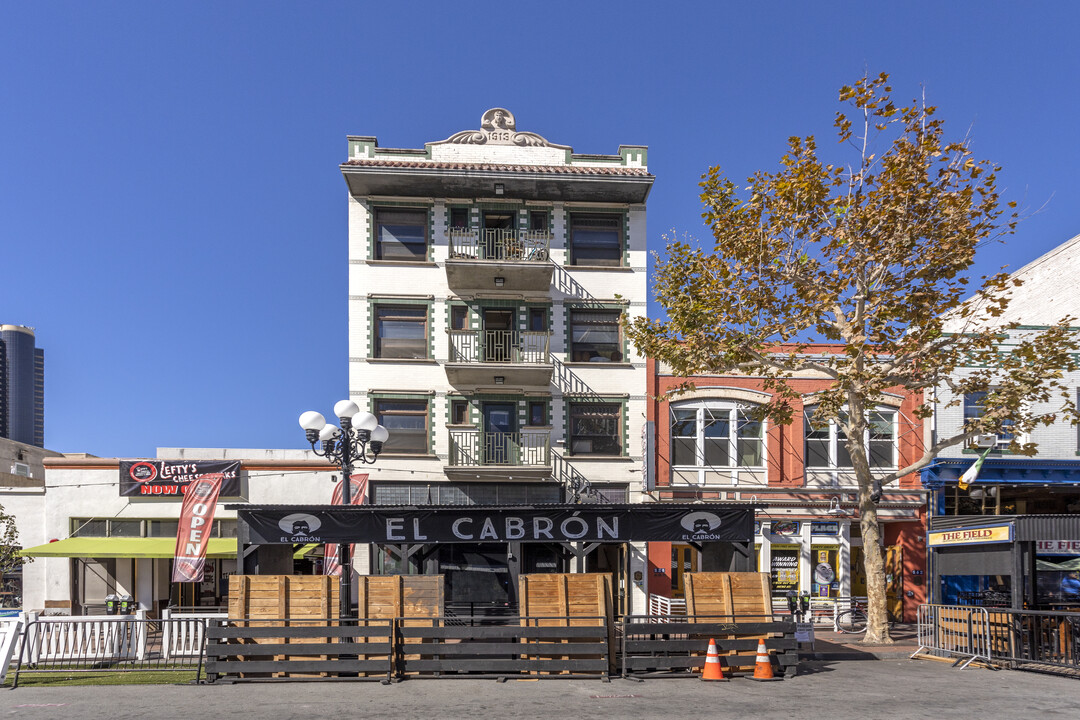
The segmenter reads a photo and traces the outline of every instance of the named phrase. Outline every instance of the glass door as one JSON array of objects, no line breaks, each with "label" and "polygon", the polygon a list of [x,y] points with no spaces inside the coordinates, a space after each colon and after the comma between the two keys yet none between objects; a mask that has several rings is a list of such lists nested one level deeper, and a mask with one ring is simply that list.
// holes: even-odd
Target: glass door
[{"label": "glass door", "polygon": [[482,407],[483,423],[482,460],[483,464],[511,464],[514,460],[514,433],[516,429],[516,405],[512,403],[484,403]]}]

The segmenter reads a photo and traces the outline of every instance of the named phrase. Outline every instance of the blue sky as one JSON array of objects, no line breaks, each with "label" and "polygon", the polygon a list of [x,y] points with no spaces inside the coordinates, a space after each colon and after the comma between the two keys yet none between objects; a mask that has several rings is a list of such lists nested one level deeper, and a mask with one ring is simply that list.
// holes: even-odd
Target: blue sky
[{"label": "blue sky", "polygon": [[1003,194],[1034,211],[1014,237],[980,255],[979,270],[1020,266],[1080,232],[1079,51],[1074,42],[1080,7],[1070,2],[577,2],[534,3],[192,2],[8,2],[0,6],[0,242],[4,243],[0,322],[33,326],[46,353],[46,446],[55,450],[127,457],[151,456],[157,446],[273,448],[305,446],[296,418],[306,408],[326,412],[347,392],[346,189],[337,166],[346,158],[346,134],[376,135],[383,147],[416,147],[477,126],[484,109],[500,105],[514,112],[519,127],[585,153],[615,153],[619,144],[647,144],[656,181],[648,205],[649,247],[660,250],[666,230],[702,234],[697,181],[712,163],[739,180],[759,168],[773,169],[789,135],[815,134],[830,149],[837,90],[866,72],[889,72],[902,99],[926,92],[954,138],[970,132],[977,155],[1001,163]]}]

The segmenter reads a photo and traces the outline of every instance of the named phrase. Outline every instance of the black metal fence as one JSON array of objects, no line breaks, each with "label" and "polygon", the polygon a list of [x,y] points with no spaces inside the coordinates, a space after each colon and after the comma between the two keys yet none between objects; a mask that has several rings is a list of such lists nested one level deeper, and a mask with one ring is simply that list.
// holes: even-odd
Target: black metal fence
[{"label": "black metal fence", "polygon": [[798,644],[794,637],[795,623],[785,621],[763,622],[745,622],[735,618],[716,616],[665,616],[630,616],[622,623],[621,670],[623,677],[648,676],[684,677],[701,673],[710,640],[715,640],[724,672],[754,667],[759,640],[764,639],[766,648],[784,676],[790,677],[796,675],[798,664]]},{"label": "black metal fence", "polygon": [[957,663],[979,660],[997,665],[1019,669],[1031,669],[1080,673],[1080,613],[1072,612],[1024,610],[963,606],[924,605],[919,608],[918,632],[920,647],[916,654],[928,654],[957,658]]},{"label": "black metal fence", "polygon": [[791,622],[731,622],[731,618],[631,616],[619,623],[602,616],[531,616],[457,613],[435,618],[408,617],[348,620],[313,618],[300,620],[193,618],[154,620],[127,617],[105,618],[44,618],[27,624],[12,687],[17,686],[21,674],[120,671],[183,671],[211,682],[276,678],[354,677],[388,681],[405,678],[593,678],[608,681],[612,674],[684,676],[701,671],[710,638],[716,640],[724,664],[731,668],[753,668],[759,637],[764,639],[782,673],[794,676],[797,666],[797,647]]},{"label": "black metal fence", "polygon": [[206,661],[207,680],[212,683],[223,677],[251,679],[275,677],[365,677],[389,682],[395,672],[394,634],[395,622],[391,619],[340,620],[336,619],[260,619],[256,620],[233,620],[207,628]]},{"label": "black metal fence", "polygon": [[488,616],[463,624],[460,616],[451,617],[399,619],[397,631],[398,669],[402,677],[498,677],[571,678],[589,676],[607,681],[613,665],[611,628],[606,617],[517,617],[495,618]]}]

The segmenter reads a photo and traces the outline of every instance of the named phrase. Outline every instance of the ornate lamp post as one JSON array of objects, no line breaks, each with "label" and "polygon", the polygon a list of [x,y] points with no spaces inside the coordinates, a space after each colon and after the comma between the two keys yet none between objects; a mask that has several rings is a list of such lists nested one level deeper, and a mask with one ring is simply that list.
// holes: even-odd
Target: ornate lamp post
[{"label": "ornate lamp post", "polygon": [[[374,463],[390,433],[378,423],[374,415],[363,411],[351,400],[342,400],[335,404],[334,411],[340,422],[340,428],[327,424],[323,414],[312,411],[301,413],[298,424],[303,428],[314,453],[339,466],[343,476],[343,506],[352,505],[351,476],[355,462],[366,464]],[[339,548],[339,558],[341,571],[339,599],[340,603],[339,618],[353,618],[351,597],[352,561],[349,543],[340,543]],[[322,445],[321,450],[315,446],[319,440]]]}]

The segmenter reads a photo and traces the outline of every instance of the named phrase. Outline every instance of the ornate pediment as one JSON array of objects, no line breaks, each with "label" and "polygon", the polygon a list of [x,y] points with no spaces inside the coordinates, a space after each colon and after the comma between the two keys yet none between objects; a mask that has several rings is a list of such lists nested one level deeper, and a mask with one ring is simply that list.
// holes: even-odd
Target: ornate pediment
[{"label": "ornate pediment", "polygon": [[548,147],[562,149],[570,149],[565,146],[555,145],[535,133],[517,131],[515,116],[504,108],[492,108],[485,112],[481,119],[481,129],[461,131],[436,144],[502,145],[524,147]]}]

